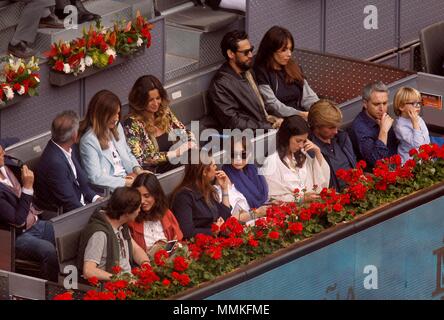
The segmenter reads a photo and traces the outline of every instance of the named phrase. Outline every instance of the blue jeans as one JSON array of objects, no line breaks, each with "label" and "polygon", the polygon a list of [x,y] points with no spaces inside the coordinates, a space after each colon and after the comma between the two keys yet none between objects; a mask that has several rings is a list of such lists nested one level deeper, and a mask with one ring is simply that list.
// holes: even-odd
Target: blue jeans
[{"label": "blue jeans", "polygon": [[52,225],[46,221],[39,220],[35,225],[25,232],[17,236],[15,242],[15,247],[16,257],[20,259],[30,260],[39,262],[43,278],[56,282],[58,281],[59,266],[55,244],[54,231]]}]

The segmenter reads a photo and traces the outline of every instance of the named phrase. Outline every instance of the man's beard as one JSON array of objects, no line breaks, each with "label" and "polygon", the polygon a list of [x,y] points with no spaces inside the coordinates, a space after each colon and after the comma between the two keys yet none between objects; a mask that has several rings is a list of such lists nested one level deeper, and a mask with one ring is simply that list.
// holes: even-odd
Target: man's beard
[{"label": "man's beard", "polygon": [[235,62],[237,67],[242,71],[244,72],[249,70],[251,67],[251,62],[250,64],[246,62],[241,62],[237,60]]}]

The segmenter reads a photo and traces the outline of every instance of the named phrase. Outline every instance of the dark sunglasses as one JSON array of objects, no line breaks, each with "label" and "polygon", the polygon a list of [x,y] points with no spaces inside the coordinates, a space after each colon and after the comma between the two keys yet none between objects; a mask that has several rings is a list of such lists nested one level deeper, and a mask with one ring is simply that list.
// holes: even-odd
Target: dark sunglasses
[{"label": "dark sunglasses", "polygon": [[238,50],[237,52],[241,53],[246,56],[248,56],[248,54],[253,52],[254,50],[254,46],[252,46],[248,49],[240,51]]}]

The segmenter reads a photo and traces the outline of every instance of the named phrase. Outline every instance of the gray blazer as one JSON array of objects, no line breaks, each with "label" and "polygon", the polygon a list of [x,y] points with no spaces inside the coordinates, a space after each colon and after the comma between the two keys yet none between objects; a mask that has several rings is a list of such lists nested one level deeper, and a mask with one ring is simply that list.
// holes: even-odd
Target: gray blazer
[{"label": "gray blazer", "polygon": [[[80,151],[81,161],[90,182],[94,184],[110,187],[112,190],[125,185],[125,181],[124,177],[114,176],[114,172],[113,159],[110,149],[102,150],[99,142],[91,127],[82,137],[80,141]],[[132,173],[134,167],[140,167],[140,166],[127,144],[123,129],[120,123],[119,123],[117,128],[119,136],[119,141],[116,141],[113,137],[112,140],[121,158],[122,162],[127,174]]]}]

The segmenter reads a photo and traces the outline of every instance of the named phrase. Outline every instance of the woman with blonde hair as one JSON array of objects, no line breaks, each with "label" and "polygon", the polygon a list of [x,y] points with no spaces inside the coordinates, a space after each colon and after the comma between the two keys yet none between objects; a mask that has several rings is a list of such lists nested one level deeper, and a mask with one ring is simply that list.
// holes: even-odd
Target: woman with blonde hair
[{"label": "woman with blonde hair", "polygon": [[337,178],[335,173],[340,169],[348,169],[356,167],[356,156],[354,152],[352,144],[347,132],[340,130],[342,119],[342,114],[340,110],[334,102],[326,99],[322,99],[311,106],[308,116],[308,121],[311,131],[309,138],[314,143],[319,146],[323,156],[330,168],[330,186],[339,191],[345,187],[345,182]]},{"label": "woman with blonde hair", "polygon": [[113,93],[107,90],[101,90],[94,95],[89,104],[86,116],[80,123],[79,131],[80,141],[80,151],[81,161],[91,183],[111,188],[112,190],[118,187],[131,185],[135,176],[144,171],[138,163],[128,146],[126,142],[122,126],[119,121],[120,117],[121,105],[120,99]]},{"label": "woman with blonde hair", "polygon": [[421,95],[419,91],[410,87],[402,87],[395,93],[394,100],[394,111],[397,116],[394,126],[394,131],[397,138],[399,140],[398,151],[402,159],[403,163],[409,159],[410,159],[409,151],[422,145],[430,143],[429,131],[424,121],[420,115],[422,105]]},{"label": "woman with blonde hair", "polygon": [[167,93],[158,79],[151,75],[146,75],[137,79],[133,86],[129,95],[129,102],[130,112],[126,117],[123,124],[128,143],[137,160],[142,167],[157,173],[162,173],[177,167],[169,161],[174,158],[179,158],[185,151],[195,146],[192,135],[170,110]]}]

